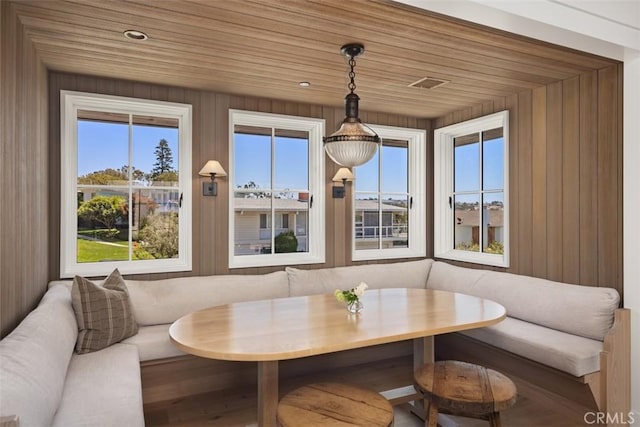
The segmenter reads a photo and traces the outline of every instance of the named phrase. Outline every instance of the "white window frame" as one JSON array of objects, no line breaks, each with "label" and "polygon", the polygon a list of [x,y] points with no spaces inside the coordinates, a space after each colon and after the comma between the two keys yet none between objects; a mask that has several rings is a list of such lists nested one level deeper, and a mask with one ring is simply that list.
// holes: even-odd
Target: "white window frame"
[{"label": "white window frame", "polygon": [[[61,90],[61,220],[60,243],[61,247],[60,266],[61,277],[71,277],[75,275],[94,276],[109,274],[114,268],[118,268],[122,274],[140,274],[185,271],[192,271],[192,215],[191,206],[192,170],[191,105],[150,100]],[[177,189],[182,195],[182,203],[179,214],[179,258],[151,260],[117,261],[82,263],[77,263],[77,148],[77,114],[78,110],[86,110],[128,114],[146,115],[177,119],[179,128],[179,152],[178,156],[179,184]]]},{"label": "white window frame", "polygon": [[[408,248],[401,248],[356,250],[355,225],[355,183],[352,192],[352,259],[353,261],[422,257],[426,256],[426,152],[426,130],[367,124],[383,139],[408,140],[408,195],[413,200],[408,213],[409,221]],[[355,181],[357,181],[357,168],[354,169]]]},{"label": "white window frame", "polygon": [[[324,134],[325,120],[323,119],[230,109],[229,114],[229,211],[229,269],[240,268],[285,265],[325,263],[325,218],[324,173],[324,154],[322,138]],[[309,196],[313,201],[309,208],[308,216],[309,226],[307,232],[308,252],[292,253],[282,253],[251,255],[235,255],[235,221],[234,190],[239,183],[234,182],[234,135],[235,125],[303,131],[308,132],[309,138],[309,178]]]},{"label": "white window frame", "polygon": [[[507,110],[434,130],[434,257],[500,267],[509,267],[509,254],[510,250],[509,225],[509,117]],[[454,138],[493,129],[503,127],[504,165],[504,203],[503,222],[504,230],[503,255],[480,252],[474,252],[455,249],[454,236],[453,206],[449,205],[449,197],[453,196],[454,172]],[[482,175],[482,164],[479,171]]]}]

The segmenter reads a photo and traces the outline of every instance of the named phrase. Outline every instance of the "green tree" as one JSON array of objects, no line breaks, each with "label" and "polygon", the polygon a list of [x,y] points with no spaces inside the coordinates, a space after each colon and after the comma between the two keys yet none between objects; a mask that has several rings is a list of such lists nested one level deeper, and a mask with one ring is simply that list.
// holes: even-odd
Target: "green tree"
[{"label": "green tree", "polygon": [[297,251],[298,242],[296,237],[293,231],[287,231],[279,234],[275,239],[275,253],[288,253]]},{"label": "green tree", "polygon": [[101,185],[111,184],[128,180],[128,176],[120,170],[110,168],[105,169],[97,171],[78,177],[78,184]]},{"label": "green tree", "polygon": [[[97,171],[78,177],[78,184],[99,185],[105,185],[125,182],[129,179],[128,174],[129,166],[125,165],[118,169],[109,168]],[[140,180],[144,179],[144,173],[133,166],[132,177],[135,180]]]},{"label": "green tree", "polygon": [[156,156],[156,160],[150,173],[151,180],[156,180],[159,175],[174,171],[173,170],[173,157],[171,149],[167,141],[163,137],[159,142],[155,149],[154,154]]},{"label": "green tree", "polygon": [[162,183],[171,182],[177,182],[178,180],[178,173],[174,171],[169,171],[171,172],[166,172],[156,175],[153,179],[152,185],[157,184],[162,185]]},{"label": "green tree", "polygon": [[178,213],[159,213],[147,216],[144,227],[139,232],[138,236],[141,247],[156,259],[163,259],[175,257],[178,253]]},{"label": "green tree", "polygon": [[110,229],[114,228],[117,220],[125,215],[126,211],[126,202],[124,198],[119,196],[97,196],[87,201],[82,203],[78,209],[78,216],[83,219],[89,221],[95,221],[103,224],[106,228]]},{"label": "green tree", "polygon": [[489,253],[498,254],[503,254],[504,252],[504,247],[502,242],[496,241],[492,241],[485,250],[485,252]]},{"label": "green tree", "polygon": [[[145,175],[144,172],[134,167],[133,166],[131,176],[132,180],[137,181],[141,181],[145,179]],[[127,165],[123,165],[120,169],[120,171],[125,175],[123,176],[128,177],[129,171],[129,166]]]}]

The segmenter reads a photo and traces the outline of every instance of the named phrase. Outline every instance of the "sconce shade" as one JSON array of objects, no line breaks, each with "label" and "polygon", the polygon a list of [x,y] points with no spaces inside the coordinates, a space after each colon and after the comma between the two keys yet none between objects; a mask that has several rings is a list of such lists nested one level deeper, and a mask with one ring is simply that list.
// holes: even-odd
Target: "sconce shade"
[{"label": "sconce shade", "polygon": [[341,47],[342,54],[349,58],[350,72],[350,82],[348,86],[350,93],[345,96],[345,110],[346,116],[338,130],[324,139],[325,149],[328,155],[335,163],[347,167],[359,166],[369,161],[375,154],[377,148],[381,141],[380,137],[372,130],[362,123],[359,118],[358,109],[359,98],[355,91],[355,58],[364,52],[364,46],[360,44],[348,44]]},{"label": "sconce shade", "polygon": [[200,171],[198,175],[205,176],[209,176],[212,174],[219,176],[227,176],[226,172],[218,161],[213,160],[209,160]]},{"label": "sconce shade", "polygon": [[340,168],[334,176],[332,180],[332,181],[336,182],[347,181],[351,182],[354,180],[354,176],[351,171],[347,168],[346,167],[344,168]]},{"label": "sconce shade", "polygon": [[201,170],[200,169],[199,175],[202,176],[210,177],[211,181],[203,183],[203,196],[217,196],[217,184],[215,180],[216,175],[221,177],[228,176],[226,172],[218,161],[213,160],[209,160]]},{"label": "sconce shade", "polygon": [[344,167],[339,169],[332,179],[332,181],[337,182],[341,182],[344,184],[341,186],[333,186],[332,191],[333,198],[344,198],[346,191],[346,182],[348,181],[350,182],[354,180],[354,177],[352,173],[348,168]]}]

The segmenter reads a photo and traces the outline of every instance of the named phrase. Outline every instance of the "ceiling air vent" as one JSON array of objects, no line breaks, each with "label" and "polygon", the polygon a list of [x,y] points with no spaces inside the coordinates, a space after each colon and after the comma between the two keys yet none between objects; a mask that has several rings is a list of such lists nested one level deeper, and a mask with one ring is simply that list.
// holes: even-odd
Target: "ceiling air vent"
[{"label": "ceiling air vent", "polygon": [[410,87],[416,87],[428,89],[434,89],[442,86],[450,82],[449,80],[438,79],[431,77],[425,77],[418,80],[408,85]]}]

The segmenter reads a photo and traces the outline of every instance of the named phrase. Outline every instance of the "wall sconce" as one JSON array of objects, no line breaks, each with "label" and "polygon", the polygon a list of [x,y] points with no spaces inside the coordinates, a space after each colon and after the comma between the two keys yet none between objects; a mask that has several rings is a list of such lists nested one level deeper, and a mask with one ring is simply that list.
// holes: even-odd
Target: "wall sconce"
[{"label": "wall sconce", "polygon": [[342,181],[343,185],[341,187],[333,185],[333,198],[344,198],[346,189],[346,181],[352,182],[354,180],[354,176],[351,171],[347,168],[340,168],[331,181],[338,182]]},{"label": "wall sconce", "polygon": [[199,174],[201,176],[210,176],[211,180],[210,182],[203,182],[203,196],[217,196],[217,184],[215,180],[216,175],[221,176],[227,176],[226,172],[218,161],[213,160],[209,160],[200,171]]}]

